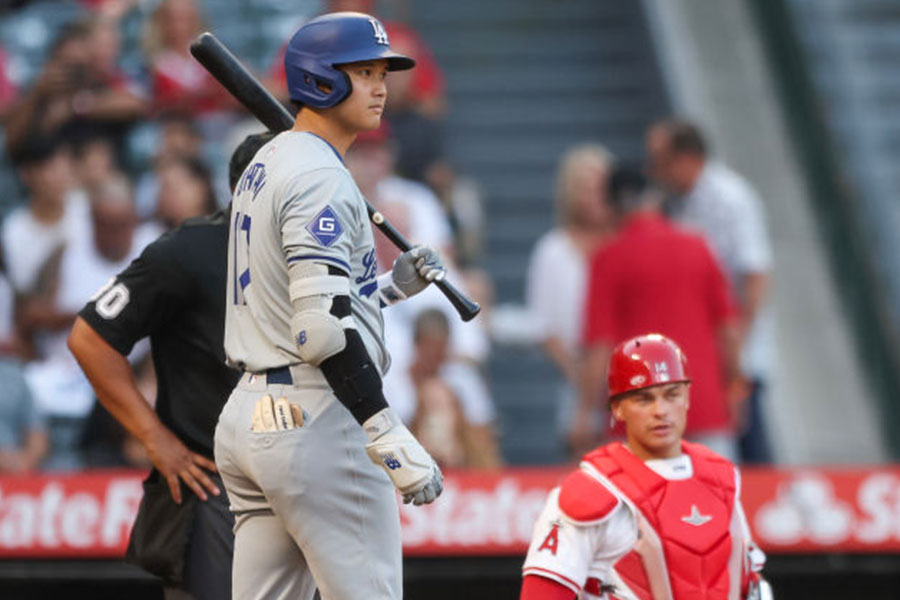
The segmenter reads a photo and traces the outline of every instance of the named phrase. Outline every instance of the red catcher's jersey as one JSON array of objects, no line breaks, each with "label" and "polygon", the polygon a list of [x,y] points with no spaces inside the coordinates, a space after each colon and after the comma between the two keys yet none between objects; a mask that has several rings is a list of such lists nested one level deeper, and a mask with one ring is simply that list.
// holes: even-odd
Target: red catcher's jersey
[{"label": "red catcher's jersey", "polygon": [[636,510],[640,537],[633,549],[613,565],[616,581],[596,583],[611,584],[617,588],[609,594],[611,598],[636,598],[640,600],[725,600],[741,597],[745,541],[739,516],[735,510],[736,478],[734,466],[730,462],[699,445],[683,442],[683,451],[690,456],[694,471],[692,477],[682,480],[667,480],[656,473],[620,444],[609,444],[584,456],[584,462],[591,467]]}]

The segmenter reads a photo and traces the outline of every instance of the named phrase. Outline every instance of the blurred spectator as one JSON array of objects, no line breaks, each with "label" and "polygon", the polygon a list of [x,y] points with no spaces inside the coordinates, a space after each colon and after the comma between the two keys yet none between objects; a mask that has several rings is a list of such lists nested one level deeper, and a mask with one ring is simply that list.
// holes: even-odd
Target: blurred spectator
[{"label": "blurred spectator", "polygon": [[450,389],[440,378],[440,369],[447,359],[449,340],[449,324],[445,315],[433,308],[419,313],[414,326],[414,360],[409,366],[409,373],[417,398],[416,411],[412,419],[410,428],[426,449],[442,467],[463,467],[466,461],[464,432],[465,421],[459,401]]},{"label": "blurred spectator", "polygon": [[741,458],[743,462],[758,463],[771,462],[772,456],[763,416],[762,399],[767,391],[774,351],[774,320],[766,302],[772,265],[772,251],[765,220],[764,207],[756,192],[745,178],[724,165],[708,158],[706,139],[697,126],[685,121],[670,119],[655,124],[647,134],[647,147],[651,173],[666,189],[677,196],[671,206],[671,213],[674,218],[702,233],[720,258],[735,290],[741,309],[740,329],[743,342],[742,371],[751,383],[750,395],[741,415],[737,415],[740,437]]},{"label": "blurred spectator", "polygon": [[[40,411],[49,417],[52,451],[47,461],[48,468],[69,469],[84,466],[84,458],[81,452],[84,429],[93,409],[95,398],[90,385],[66,347],[66,338],[77,311],[118,272],[128,265],[160,231],[153,225],[137,226],[129,182],[124,176],[118,175],[91,190],[90,214],[93,234],[72,239],[61,254],[53,302],[44,308],[55,326],[42,331],[41,358],[26,365],[26,376]],[[146,355],[149,347],[145,345],[133,351],[132,358],[138,360]],[[107,309],[113,311],[128,300],[127,296],[120,296]]]},{"label": "blurred spectator", "polygon": [[23,367],[17,356],[19,350],[13,320],[14,293],[5,273],[5,269],[0,268],[0,380],[3,384],[0,388],[0,474],[27,472],[37,467],[42,458],[46,455],[49,444],[44,419],[37,409],[28,385],[23,376]]},{"label": "blurred spectator", "polygon": [[460,174],[447,162],[439,161],[430,168],[426,177],[428,183],[438,198],[449,220],[454,239],[456,263],[462,268],[469,268],[478,263],[481,257],[484,243],[485,217],[481,190],[475,181],[468,177]]},{"label": "blurred spectator", "polygon": [[82,138],[73,148],[74,168],[81,189],[89,190],[101,185],[112,178],[121,166],[118,162],[116,149],[111,141],[104,136]]},{"label": "blurred spectator", "polygon": [[180,113],[166,113],[156,120],[157,143],[153,158],[153,168],[147,171],[141,175],[136,186],[135,199],[138,215],[141,220],[146,220],[155,216],[157,209],[157,204],[159,193],[159,181],[157,175],[157,169],[167,158],[180,157],[198,159],[202,157],[203,136],[191,117]]},{"label": "blurred spectator", "polygon": [[89,238],[91,229],[87,198],[76,188],[69,150],[55,137],[33,136],[21,147],[14,158],[22,181],[28,193],[28,204],[14,209],[5,219],[2,226],[2,247],[10,282],[17,296],[17,325],[21,334],[26,356],[34,356],[37,351],[35,333],[41,330],[54,330],[68,326],[68,321],[60,321],[54,307],[59,260],[66,245],[76,240]]},{"label": "blurred spectator", "polygon": [[216,210],[217,203],[209,170],[200,159],[180,156],[169,156],[160,161],[156,169],[159,187],[156,216],[166,228],[172,229],[188,218],[209,214]]},{"label": "blurred spectator", "polygon": [[415,320],[413,340],[415,358],[408,369],[417,397],[417,408],[411,422],[411,429],[423,445],[442,467],[495,468],[502,465],[492,424],[487,423],[478,424],[469,422],[460,395],[467,396],[465,385],[458,376],[449,360],[450,330],[448,318],[441,310],[428,309],[421,312]]},{"label": "blurred spectator", "polygon": [[[474,425],[489,426],[495,417],[495,410],[490,393],[481,373],[481,369],[489,353],[489,341],[481,318],[464,324],[447,300],[435,286],[429,286],[425,291],[383,312],[386,344],[391,357],[391,367],[383,379],[385,395],[392,407],[407,424],[414,415],[416,408],[415,388],[409,374],[409,367],[415,359],[413,344],[414,322],[423,311],[433,309],[442,312],[450,323],[450,348],[445,372],[448,385],[454,388],[461,403],[467,420]],[[468,291],[451,271],[448,276],[462,289]]]},{"label": "blurred spectator", "polygon": [[[383,312],[386,345],[391,356],[391,367],[383,379],[385,394],[394,410],[408,424],[417,409],[415,388],[409,375],[409,366],[414,359],[412,347],[414,323],[420,313],[428,309],[438,309],[446,315],[450,323],[450,349],[448,362],[461,391],[458,395],[467,419],[475,425],[489,425],[494,417],[493,402],[479,369],[489,353],[489,342],[483,318],[464,324],[436,286],[430,286],[421,293]],[[379,210],[400,233],[415,243],[421,241],[412,234],[419,225],[419,234],[433,242],[437,239],[446,239],[443,235],[439,238],[433,238],[435,221],[423,222],[422,218],[443,219],[443,215],[428,212],[414,216],[423,205],[411,202],[416,196],[392,196],[390,201],[376,201]],[[370,169],[368,152],[372,150],[376,156],[382,152],[376,148],[368,148],[364,137],[360,156],[353,148],[348,152],[347,163],[354,176],[359,175],[358,184],[364,195],[372,199],[373,189],[380,189],[371,174],[378,169]],[[390,269],[399,251],[379,232],[375,232],[376,259],[381,272]],[[448,259],[448,275],[462,289],[468,289]],[[428,191],[411,182],[405,182],[420,191]],[[429,195],[421,195],[423,203],[429,201]]]},{"label": "blurred spectator", "polygon": [[44,420],[38,411],[22,372],[21,366],[17,360],[4,355],[0,360],[0,380],[3,384],[0,394],[0,474],[25,473],[35,469],[46,454],[49,445]]},{"label": "blurred spectator", "polygon": [[702,237],[673,226],[662,216],[662,193],[649,187],[641,171],[617,168],[610,177],[609,198],[622,220],[620,232],[592,258],[588,283],[584,335],[585,355],[579,405],[570,435],[573,449],[580,450],[595,443],[589,426],[602,401],[606,368],[610,352],[617,343],[636,335],[657,332],[674,339],[692,360],[691,409],[686,437],[703,444],[726,457],[736,461],[737,450],[729,403],[730,384],[739,378],[739,346],[735,307],[727,280],[716,259]]},{"label": "blurred spectator", "polygon": [[173,111],[195,116],[205,116],[235,106],[230,97],[200,63],[191,56],[189,48],[193,38],[205,29],[199,8],[194,0],[163,0],[148,21],[144,33],[144,49],[151,72],[152,104],[155,112]]},{"label": "blurred spectator", "polygon": [[110,137],[119,146],[129,126],[146,112],[143,95],[136,85],[117,67],[121,43],[117,22],[106,18],[94,17],[67,25],[59,35],[41,72],[31,87],[11,109],[7,120],[6,139],[7,148],[13,153],[31,136],[61,130],[71,142],[84,135],[96,136],[100,134]]},{"label": "blurred spectator", "polygon": [[[383,120],[380,129],[359,134],[345,157],[346,165],[364,196],[379,209],[388,204],[401,204],[408,219],[408,234],[413,243],[428,245],[441,252],[445,259],[453,260],[453,240],[447,217],[434,193],[424,185],[395,175],[396,157],[396,145],[391,139],[390,127]],[[392,264],[399,252],[395,249],[392,255],[381,255],[380,259],[390,261],[383,264]]]},{"label": "blurred spectator", "polygon": [[547,355],[563,375],[564,380],[557,393],[557,427],[563,439],[570,430],[577,403],[577,389],[580,373],[580,344],[583,328],[583,316],[589,259],[612,232],[614,215],[607,199],[607,181],[614,157],[603,147],[595,144],[584,144],[569,149],[562,157],[557,171],[555,197],[558,224],[538,240],[531,255],[526,282],[526,302],[533,327],[537,330],[537,337]]},{"label": "blurred spectator", "polygon": [[0,124],[4,123],[7,112],[16,100],[18,89],[9,76],[8,58],[4,48],[0,45]]},{"label": "blurred spectator", "polygon": [[[397,170],[403,176],[419,181],[427,181],[430,168],[444,161],[445,157],[442,110],[434,110],[428,102],[423,100],[415,87],[417,74],[422,66],[419,62],[423,46],[418,37],[410,30],[392,30],[386,23],[385,27],[391,40],[391,46],[394,51],[417,59],[416,69],[394,72],[387,78],[388,100],[385,109],[385,116],[393,129],[394,136],[398,143]],[[438,101],[443,107],[443,98]]]}]

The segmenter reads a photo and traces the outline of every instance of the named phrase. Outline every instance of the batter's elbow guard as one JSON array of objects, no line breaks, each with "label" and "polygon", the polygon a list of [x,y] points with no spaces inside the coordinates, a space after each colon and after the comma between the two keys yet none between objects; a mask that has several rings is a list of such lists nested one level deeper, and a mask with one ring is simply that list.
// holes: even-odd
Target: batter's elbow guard
[{"label": "batter's elbow guard", "polygon": [[351,412],[357,422],[361,425],[372,416],[388,406],[382,391],[382,383],[380,375],[371,359],[359,334],[355,329],[345,329],[346,343],[344,349],[321,362],[320,368],[338,400]]}]

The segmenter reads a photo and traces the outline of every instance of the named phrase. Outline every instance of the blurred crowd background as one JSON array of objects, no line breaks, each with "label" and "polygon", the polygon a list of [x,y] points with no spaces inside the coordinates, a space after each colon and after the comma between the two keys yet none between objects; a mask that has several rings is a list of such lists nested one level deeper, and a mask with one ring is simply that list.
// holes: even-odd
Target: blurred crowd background
[{"label": "blurred crowd background", "polygon": [[[659,330],[685,348],[694,382],[688,435],[743,463],[881,462],[897,457],[897,358],[900,309],[899,162],[900,77],[878,78],[879,66],[900,55],[900,12],[886,0],[671,2],[383,0],[22,0],[0,4],[0,258],[0,473],[148,464],[142,450],[102,409],[64,343],[76,312],[150,242],[187,219],[228,205],[227,165],[231,152],[246,135],[263,129],[189,56],[188,45],[199,32],[211,30],[240,56],[284,102],[283,45],[304,19],[333,10],[362,10],[382,17],[394,49],[417,59],[415,70],[390,74],[387,116],[381,129],[360,136],[345,159],[362,192],[408,239],[440,249],[450,265],[450,277],[484,306],[481,317],[464,325],[436,288],[383,312],[393,367],[385,381],[386,397],[445,467],[493,468],[510,464],[561,463],[622,432],[610,428],[603,395],[606,359],[617,342],[636,334]],[[152,404],[156,382],[147,346],[137,346],[130,357],[145,397]],[[388,270],[398,252],[376,232],[378,264]]]}]

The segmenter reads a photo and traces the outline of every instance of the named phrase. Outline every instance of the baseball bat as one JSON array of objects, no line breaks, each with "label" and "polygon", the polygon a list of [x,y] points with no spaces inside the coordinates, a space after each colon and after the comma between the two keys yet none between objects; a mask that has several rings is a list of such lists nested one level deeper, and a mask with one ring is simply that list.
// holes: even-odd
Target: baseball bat
[{"label": "baseball bat", "polygon": [[[205,31],[192,42],[190,50],[195,59],[236,99],[270,130],[278,132],[290,129],[294,123],[294,118],[288,110],[252,75],[229,49],[211,33]],[[468,298],[446,279],[442,278],[433,282],[449,300],[464,322],[473,319],[481,310],[480,305]],[[404,253],[412,247],[402,234],[388,222],[380,212],[375,209],[369,201],[365,200],[368,213],[373,224],[398,248]]]}]

